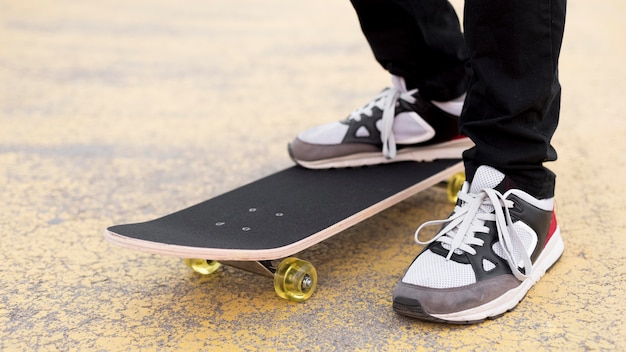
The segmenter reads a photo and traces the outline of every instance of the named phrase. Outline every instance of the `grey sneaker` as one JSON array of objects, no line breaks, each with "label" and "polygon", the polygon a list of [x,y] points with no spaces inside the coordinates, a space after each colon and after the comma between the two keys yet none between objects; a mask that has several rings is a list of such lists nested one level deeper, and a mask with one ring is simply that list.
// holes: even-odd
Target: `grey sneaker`
[{"label": "grey sneaker", "polygon": [[290,155],[295,162],[307,168],[332,168],[361,166],[409,160],[424,161],[447,158],[460,158],[463,151],[473,146],[468,137],[458,135],[458,120],[463,104],[464,96],[454,101],[446,102],[427,101],[415,90],[407,91],[403,77],[392,76],[393,87],[386,88],[367,105],[353,112],[344,120],[315,127],[300,134],[289,146]]},{"label": "grey sneaker", "polygon": [[[459,193],[459,200],[453,213],[448,219],[428,222],[418,228],[415,235],[417,243],[429,244],[415,259],[393,291],[393,309],[400,314],[424,320],[454,323],[472,323],[499,316],[515,307],[529,290],[562,255],[564,247],[553,209],[553,198],[540,200],[518,189],[509,189],[511,181],[498,171],[488,166],[480,166],[470,186],[467,182]],[[443,227],[433,239],[424,243],[418,238],[420,230],[429,225],[439,225]]]}]

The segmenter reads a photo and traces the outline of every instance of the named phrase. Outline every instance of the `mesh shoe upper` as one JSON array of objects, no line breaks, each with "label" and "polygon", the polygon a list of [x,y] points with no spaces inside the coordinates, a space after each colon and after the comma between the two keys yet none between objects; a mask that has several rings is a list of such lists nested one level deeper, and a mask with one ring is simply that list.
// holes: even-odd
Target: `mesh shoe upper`
[{"label": "mesh shoe upper", "polygon": [[[504,178],[503,174],[491,167],[481,166],[477,172],[471,187],[467,184],[459,194],[460,201],[452,215],[446,220],[428,222],[419,227],[415,235],[417,243],[432,244],[413,262],[402,281],[416,285],[435,288],[450,288],[476,283],[480,277],[486,277],[498,267],[504,270],[499,271],[513,274],[520,279],[525,279],[525,270],[532,270],[531,257],[537,246],[539,233],[547,233],[553,205],[552,199],[539,201],[519,190],[509,190],[502,194],[494,189]],[[513,219],[510,209],[515,207],[511,197],[520,200],[526,199],[529,205],[536,207],[537,219]],[[446,224],[435,237],[426,243],[419,240],[419,233],[425,226]],[[438,264],[449,269],[436,268],[439,272],[435,275],[421,269],[436,267]],[[472,257],[480,254],[481,261],[476,262]]]},{"label": "mesh shoe upper", "polygon": [[427,141],[435,135],[434,129],[416,113],[413,105],[417,100],[417,90],[407,91],[402,78],[393,75],[394,87],[385,88],[368,104],[352,112],[345,120],[320,126],[304,132],[298,136],[301,141],[312,144],[329,145],[345,143],[366,143],[374,145],[382,145],[386,156],[391,157],[395,156],[395,144],[412,144]]}]

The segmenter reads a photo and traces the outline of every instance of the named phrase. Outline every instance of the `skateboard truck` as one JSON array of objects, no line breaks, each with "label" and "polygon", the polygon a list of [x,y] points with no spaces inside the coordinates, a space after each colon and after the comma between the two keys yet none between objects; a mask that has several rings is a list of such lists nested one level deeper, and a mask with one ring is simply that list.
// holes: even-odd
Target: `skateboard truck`
[{"label": "skateboard truck", "polygon": [[293,301],[300,302],[307,300],[315,291],[317,280],[317,274],[315,269],[310,262],[293,257],[289,257],[281,261],[277,260],[253,261],[220,261],[197,259],[184,259],[185,264],[191,269],[196,272],[203,275],[209,275],[216,271],[222,264],[263,276],[269,277],[274,279],[274,286],[276,294],[281,298]]}]

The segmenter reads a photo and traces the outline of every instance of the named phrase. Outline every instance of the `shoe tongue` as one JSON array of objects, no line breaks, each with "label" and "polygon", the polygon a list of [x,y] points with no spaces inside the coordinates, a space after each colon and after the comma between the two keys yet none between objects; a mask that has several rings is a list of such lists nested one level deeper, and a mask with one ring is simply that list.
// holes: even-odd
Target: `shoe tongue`
[{"label": "shoe tongue", "polygon": [[481,190],[487,188],[495,189],[502,193],[503,193],[512,188],[515,188],[510,179],[502,173],[496,169],[492,167],[483,165],[478,168],[471,183],[470,188],[470,193],[477,193]]},{"label": "shoe tongue", "polygon": [[403,93],[407,93],[406,83],[405,82],[404,78],[400,76],[392,75],[392,85],[398,90]]}]

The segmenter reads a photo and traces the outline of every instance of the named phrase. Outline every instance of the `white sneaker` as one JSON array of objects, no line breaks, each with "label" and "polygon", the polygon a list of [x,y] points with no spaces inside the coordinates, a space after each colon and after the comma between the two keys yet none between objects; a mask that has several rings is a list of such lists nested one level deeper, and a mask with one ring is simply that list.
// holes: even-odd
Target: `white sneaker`
[{"label": "white sneaker", "polygon": [[473,145],[469,138],[458,134],[458,120],[463,104],[464,96],[454,101],[444,102],[427,101],[415,90],[407,91],[403,77],[392,76],[393,87],[386,88],[368,104],[352,113],[344,120],[315,127],[300,134],[289,146],[290,155],[295,162],[307,168],[351,167],[409,160],[422,161],[449,158],[461,158],[462,152]]},{"label": "white sneaker", "polygon": [[[504,174],[488,166],[481,166],[477,171],[471,185],[466,182],[459,194],[459,200],[453,213],[448,219],[428,222],[418,228],[415,236],[418,243],[429,244],[414,260],[393,292],[393,309],[400,314],[425,320],[455,323],[472,323],[499,316],[512,309],[520,302],[527,292],[562,255],[564,247],[553,209],[553,198],[540,200],[518,189],[506,189],[506,185],[510,184]],[[423,243],[418,237],[422,228],[432,225],[442,226],[440,232],[431,240]]]}]

